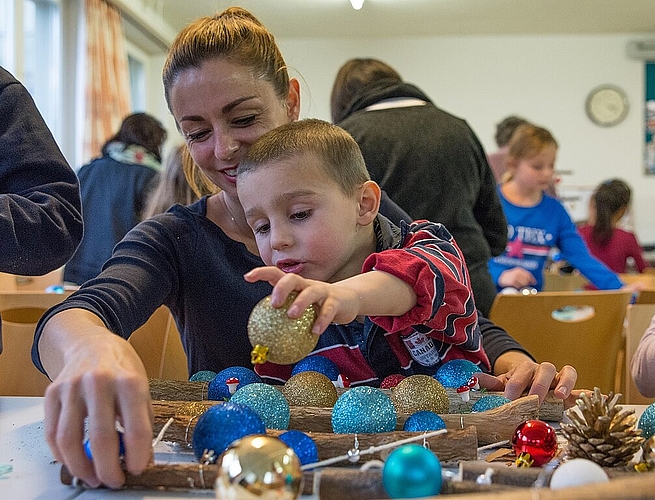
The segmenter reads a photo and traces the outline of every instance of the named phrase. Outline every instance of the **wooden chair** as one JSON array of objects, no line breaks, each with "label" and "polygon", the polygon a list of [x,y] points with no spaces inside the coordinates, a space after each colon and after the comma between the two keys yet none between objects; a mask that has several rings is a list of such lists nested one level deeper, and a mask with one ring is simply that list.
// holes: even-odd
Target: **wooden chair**
[{"label": "wooden chair", "polygon": [[21,292],[0,292],[0,314],[2,318],[2,348],[0,352],[0,396],[43,396],[45,389],[49,383],[49,379],[35,368],[31,360],[31,350],[36,324],[46,310],[65,299],[70,293],[59,294],[40,292],[19,291]]},{"label": "wooden chair", "polygon": [[652,318],[655,314],[655,303],[649,304],[638,304],[628,305],[627,308],[624,326],[625,342],[625,361],[623,397],[621,401],[626,404],[643,404],[648,405],[655,402],[655,398],[646,398],[640,394],[632,378],[630,365],[633,356],[638,344],[644,333],[650,324]]},{"label": "wooden chair", "polygon": [[543,291],[547,292],[562,291],[571,291],[584,290],[585,286],[590,282],[585,277],[578,273],[561,273],[550,271],[546,271],[544,274]]},{"label": "wooden chair", "polygon": [[177,380],[188,380],[187,360],[174,319],[167,307],[161,306],[152,315],[147,322],[138,329],[134,331],[128,340],[140,356],[149,378],[155,378]]},{"label": "wooden chair", "polygon": [[540,362],[549,361],[559,368],[566,364],[572,365],[578,372],[577,387],[587,389],[598,387],[605,393],[617,389],[622,376],[619,371],[623,366],[620,360],[624,346],[622,331],[626,308],[631,298],[630,291],[545,292],[529,295],[498,294],[488,317],[504,329],[518,341]]}]

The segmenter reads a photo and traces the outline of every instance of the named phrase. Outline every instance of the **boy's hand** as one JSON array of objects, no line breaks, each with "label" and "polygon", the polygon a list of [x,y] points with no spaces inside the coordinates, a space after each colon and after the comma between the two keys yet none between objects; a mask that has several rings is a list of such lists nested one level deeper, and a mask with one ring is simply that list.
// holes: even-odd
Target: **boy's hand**
[{"label": "boy's hand", "polygon": [[271,306],[276,307],[282,306],[291,292],[295,291],[299,294],[289,307],[287,313],[290,318],[298,318],[309,305],[314,304],[319,308],[317,318],[312,329],[313,334],[322,334],[331,323],[345,324],[354,320],[359,313],[359,299],[356,293],[344,286],[307,279],[293,273],[286,273],[274,266],[256,268],[244,275],[247,282],[267,281],[274,287],[271,296]]}]

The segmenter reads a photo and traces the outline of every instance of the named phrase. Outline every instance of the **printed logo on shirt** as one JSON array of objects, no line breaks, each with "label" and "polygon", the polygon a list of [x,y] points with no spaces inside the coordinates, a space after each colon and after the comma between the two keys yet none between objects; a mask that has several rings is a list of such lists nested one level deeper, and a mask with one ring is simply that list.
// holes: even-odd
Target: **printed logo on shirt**
[{"label": "printed logo on shirt", "polygon": [[440,358],[438,350],[433,339],[417,331],[406,337],[402,337],[405,346],[413,359],[423,366],[433,366],[440,362]]}]

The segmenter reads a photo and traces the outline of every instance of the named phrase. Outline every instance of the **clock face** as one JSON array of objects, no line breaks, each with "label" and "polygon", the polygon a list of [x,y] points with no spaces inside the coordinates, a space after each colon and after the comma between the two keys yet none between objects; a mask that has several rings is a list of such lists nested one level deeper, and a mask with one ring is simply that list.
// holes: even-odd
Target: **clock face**
[{"label": "clock face", "polygon": [[624,91],[617,87],[609,85],[603,85],[592,90],[588,96],[585,105],[588,116],[595,123],[601,126],[612,126],[622,122],[627,115],[629,107],[627,97]]}]

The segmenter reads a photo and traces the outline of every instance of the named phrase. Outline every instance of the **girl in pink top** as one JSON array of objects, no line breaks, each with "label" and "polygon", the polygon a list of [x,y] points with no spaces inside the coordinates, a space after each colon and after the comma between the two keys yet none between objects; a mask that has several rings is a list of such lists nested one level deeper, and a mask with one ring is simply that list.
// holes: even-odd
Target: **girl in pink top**
[{"label": "girl in pink top", "polygon": [[604,263],[612,270],[617,273],[626,273],[628,259],[632,257],[636,269],[641,273],[648,265],[643,257],[641,248],[634,234],[617,227],[618,223],[627,211],[631,197],[631,189],[625,182],[619,179],[613,179],[604,182],[598,186],[591,198],[589,219],[588,224],[581,227],[579,231],[591,254]]}]

